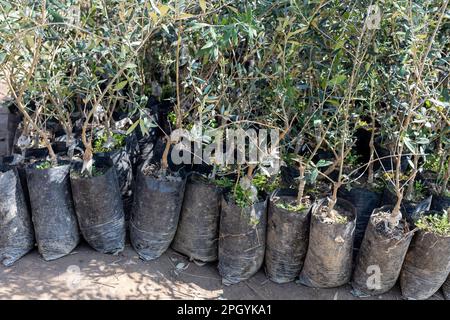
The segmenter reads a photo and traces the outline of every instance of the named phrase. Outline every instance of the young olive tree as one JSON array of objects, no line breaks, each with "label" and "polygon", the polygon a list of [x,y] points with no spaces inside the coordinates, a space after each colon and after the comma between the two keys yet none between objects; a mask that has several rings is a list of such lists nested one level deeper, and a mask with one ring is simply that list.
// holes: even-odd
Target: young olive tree
[{"label": "young olive tree", "polygon": [[[354,110],[362,88],[363,80],[367,77],[366,62],[367,52],[371,44],[375,31],[368,28],[367,5],[352,3],[331,2],[324,7],[320,13],[326,22],[321,30],[322,36],[329,40],[324,43],[328,45],[322,51],[327,59],[328,65],[322,65],[324,75],[328,72],[327,77],[322,77],[320,82],[326,96],[324,112],[325,117],[316,120],[319,133],[319,147],[324,146],[332,153],[335,159],[333,162],[320,162],[315,166],[329,166],[322,175],[333,183],[332,193],[327,204],[329,218],[334,219],[334,207],[337,201],[337,194],[340,187],[347,182],[348,178],[344,171],[345,163],[355,143],[354,133],[356,128],[354,124],[358,118]],[[337,177],[333,179],[327,177],[337,170]],[[342,22],[342,17],[346,18]]]},{"label": "young olive tree", "polygon": [[81,138],[85,149],[83,157],[83,165],[82,172],[92,173],[94,147],[93,143],[96,135],[95,128],[103,128],[105,138],[104,144],[108,146],[114,144],[112,130],[112,117],[115,110],[120,106],[128,107],[133,110],[141,107],[147,103],[142,89],[143,83],[140,66],[142,66],[140,57],[146,44],[159,27],[160,17],[152,15],[157,11],[157,7],[151,11],[140,1],[133,1],[125,3],[121,1],[112,1],[107,4],[102,1],[94,1],[80,8],[79,23],[76,36],[72,39],[74,67],[77,81],[74,85],[75,91],[82,103],[83,120]]},{"label": "young olive tree", "polygon": [[[427,100],[440,94],[436,87],[437,77],[435,64],[442,59],[441,53],[443,49],[436,39],[440,32],[447,10],[449,1],[442,2],[432,1],[426,1],[419,3],[403,1],[385,7],[385,17],[382,21],[382,30],[393,29],[389,37],[381,36],[384,47],[390,55],[387,59],[392,59],[392,54],[394,50],[394,61],[390,61],[385,68],[383,81],[390,81],[389,91],[383,93],[389,98],[388,103],[392,109],[392,115],[397,121],[396,125],[385,129],[394,139],[392,151],[395,158],[394,177],[390,181],[394,188],[397,200],[391,214],[389,225],[395,228],[401,218],[401,206],[403,198],[408,198],[413,190],[413,184],[419,169],[419,161],[424,154],[419,146],[427,143],[422,133],[420,121],[426,113],[421,110]],[[402,175],[401,165],[405,147],[413,154],[410,173],[405,179]]]},{"label": "young olive tree", "polygon": [[[57,164],[57,158],[51,144],[51,138],[46,130],[39,122],[39,115],[40,109],[33,100],[40,91],[42,86],[41,77],[42,66],[51,63],[48,59],[43,58],[47,53],[48,45],[51,29],[52,18],[48,14],[48,9],[45,1],[39,2],[29,6],[24,0],[2,6],[0,14],[2,16],[1,23],[0,71],[6,82],[10,93],[14,99],[15,105],[24,118],[24,130],[27,131],[29,125],[37,133],[48,151],[53,164]],[[44,104],[50,103],[44,98],[39,101]],[[36,112],[33,116],[33,107]]]}]

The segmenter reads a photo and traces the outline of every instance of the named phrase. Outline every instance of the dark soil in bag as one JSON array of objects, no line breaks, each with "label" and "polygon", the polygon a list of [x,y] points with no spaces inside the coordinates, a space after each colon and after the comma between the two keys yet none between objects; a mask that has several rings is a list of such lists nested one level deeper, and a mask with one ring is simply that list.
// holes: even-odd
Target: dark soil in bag
[{"label": "dark soil in bag", "polygon": [[[409,224],[414,224],[420,217],[422,213],[430,210],[433,196],[429,196],[423,200],[418,202],[409,201],[404,198],[401,204],[401,211],[403,215],[406,219]],[[387,188],[385,188],[383,194],[381,205],[395,205],[397,198],[393,192]]]},{"label": "dark soil in bag", "polygon": [[268,211],[268,219],[265,261],[265,271],[269,279],[277,283],[285,283],[294,281],[302,269],[308,246],[311,204],[300,211],[296,212],[285,209],[277,206],[276,203],[280,201],[287,203],[296,201],[295,191],[278,190],[271,196]]},{"label": "dark soil in bag", "polygon": [[123,206],[117,176],[111,160],[96,159],[95,164],[96,170],[102,171],[102,175],[91,177],[84,177],[80,176],[81,165],[75,165],[74,169],[71,173],[71,182],[73,198],[81,232],[84,238],[90,246],[101,253],[116,254],[123,251],[125,243],[125,223]]},{"label": "dark soil in bag", "polygon": [[338,196],[350,202],[355,207],[357,216],[355,233],[354,248],[354,253],[357,253],[361,245],[364,235],[366,229],[371,215],[374,209],[379,207],[382,196],[382,193],[373,191],[367,188],[361,187],[355,187],[350,190],[343,188],[339,189]]},{"label": "dark soil in bag", "polygon": [[443,210],[448,210],[446,209],[450,208],[450,197],[435,195],[433,195],[433,197],[430,210],[435,211],[439,211],[437,212],[442,213]]},{"label": "dark soil in bag", "polygon": [[420,230],[414,236],[404,262],[400,276],[400,280],[402,295],[408,299],[421,300],[427,299],[437,292],[444,283],[450,271],[450,236],[444,237],[428,231]]},{"label": "dark soil in bag", "polygon": [[353,245],[356,222],[356,210],[351,203],[343,199],[338,198],[335,209],[341,216],[345,216],[348,220],[344,223],[327,223],[320,215],[321,210],[326,206],[327,200],[323,199],[315,203],[312,209],[309,245],[303,269],[300,274],[299,283],[310,287],[325,288],[337,287],[348,283],[351,277],[352,265]]},{"label": "dark soil in bag", "polygon": [[176,232],[183,200],[185,185],[186,180],[180,177],[174,177],[168,180],[164,180],[151,176],[147,176],[139,169],[136,182],[133,207],[130,222],[130,237],[132,245],[142,259],[147,261],[156,259],[162,255],[169,247],[174,237]]},{"label": "dark soil in bag", "polygon": [[219,233],[219,262],[218,266],[219,272],[222,277],[222,282],[226,285],[235,284],[248,279],[258,272],[262,265],[264,259],[265,249],[267,218],[267,201],[258,202],[247,208],[241,208],[225,196],[222,199],[222,206]]},{"label": "dark soil in bag", "polygon": [[204,262],[212,262],[217,260],[218,254],[218,242],[221,190],[216,186],[203,179],[198,175],[194,174],[189,177],[184,196],[183,204],[176,234],[172,246],[173,249],[187,256],[192,260],[196,260]]},{"label": "dark soil in bag", "polygon": [[443,285],[442,288],[444,296],[446,300],[450,300],[450,273],[447,279]]},{"label": "dark soil in bag", "polygon": [[413,235],[409,230],[408,224],[403,219],[400,223],[399,226],[392,231],[387,230],[385,217],[381,214],[391,212],[393,206],[384,206],[374,210],[370,219],[357,259],[352,281],[353,293],[358,296],[366,296],[383,294],[391,289],[395,284],[399,276],[403,262]]},{"label": "dark soil in bag", "polygon": [[33,249],[35,243],[33,226],[21,183],[16,169],[10,169],[0,165],[0,262],[5,266],[10,266],[19,259]]},{"label": "dark soil in bag", "polygon": [[76,247],[79,242],[80,238],[77,220],[73,205],[69,175],[70,169],[69,164],[47,169],[37,169],[33,167],[28,167],[26,172],[32,211],[32,219],[39,251],[43,258],[48,261],[57,259],[68,254]]}]

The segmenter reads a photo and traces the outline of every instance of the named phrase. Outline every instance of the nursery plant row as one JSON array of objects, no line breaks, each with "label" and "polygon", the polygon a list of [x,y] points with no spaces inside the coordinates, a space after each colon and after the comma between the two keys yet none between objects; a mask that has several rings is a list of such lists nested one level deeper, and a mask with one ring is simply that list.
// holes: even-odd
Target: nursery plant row
[{"label": "nursery plant row", "polygon": [[[218,267],[224,284],[233,284],[250,279],[263,265],[269,279],[277,283],[296,281],[310,287],[325,288],[341,286],[351,281],[356,295],[377,295],[390,291],[399,277],[403,295],[408,298],[419,299],[429,298],[443,285],[449,273],[450,242],[445,218],[439,218],[439,211],[449,207],[449,198],[430,197],[421,203],[403,202],[402,212],[404,217],[392,231],[386,223],[386,217],[393,209],[392,195],[385,189],[384,194],[362,187],[340,190],[334,209],[335,219],[323,214],[331,199],[303,197],[301,204],[297,203],[297,191],[292,189],[276,189],[267,196],[260,196],[272,188],[266,184],[260,185],[262,192],[253,204],[243,204],[234,198],[227,179],[213,180],[195,171],[187,172],[183,170],[162,177],[153,170],[158,165],[145,163],[133,174],[133,166],[125,167],[131,173],[134,197],[129,216],[125,214],[120,183],[116,169],[120,171],[120,160],[115,162],[113,154],[95,156],[95,172],[91,177],[81,174],[82,161],[65,162],[61,160],[57,166],[50,166],[47,160],[37,161],[26,167],[12,164],[13,157],[4,157],[0,177],[0,229],[1,233],[0,252],[1,261],[6,266],[10,266],[36,246],[44,260],[54,260],[69,254],[79,243],[81,235],[90,246],[101,253],[118,254],[124,249],[126,230],[128,226],[132,246],[144,261],[158,259],[169,247],[199,262],[219,262]],[[129,159],[130,155],[123,149],[118,151]],[[448,299],[448,280],[443,289]]]},{"label": "nursery plant row", "polygon": [[386,1],[175,1],[109,1],[92,1],[88,3],[54,1],[1,3],[0,38],[0,77],[7,85],[11,99],[5,106],[17,119],[8,124],[8,141],[13,137],[12,153],[2,158],[0,180],[0,260],[8,266],[37,246],[44,260],[54,260],[70,253],[83,237],[96,251],[116,255],[123,250],[127,230],[133,247],[143,260],[157,259],[170,247],[191,259],[203,262],[218,262],[218,270],[227,286],[247,280],[263,267],[269,279],[278,283],[296,281],[309,287],[328,288],[351,283],[355,296],[385,294],[399,281],[403,296],[409,299],[427,299],[442,287],[447,300],[450,292],[450,145],[449,42],[448,0]]}]

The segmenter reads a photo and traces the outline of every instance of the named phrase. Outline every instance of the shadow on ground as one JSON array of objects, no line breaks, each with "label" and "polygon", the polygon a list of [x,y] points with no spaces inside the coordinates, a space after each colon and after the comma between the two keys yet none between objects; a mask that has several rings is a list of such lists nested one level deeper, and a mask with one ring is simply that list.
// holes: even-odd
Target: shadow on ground
[{"label": "shadow on ground", "polygon": [[[197,265],[171,250],[155,261],[143,263],[128,244],[124,252],[117,256],[106,255],[95,252],[85,244],[81,244],[72,254],[53,262],[46,262],[40,258],[36,250],[20,260],[10,268],[0,267],[0,299],[237,299],[241,300],[252,299],[327,299],[344,300],[357,299],[351,295],[349,286],[331,289],[319,289],[309,288],[293,283],[280,285],[270,282],[261,271],[251,279],[243,283],[227,287],[223,286],[215,264]],[[402,299],[397,288],[384,295],[371,298],[373,299]],[[443,299],[439,292],[432,299]]]}]

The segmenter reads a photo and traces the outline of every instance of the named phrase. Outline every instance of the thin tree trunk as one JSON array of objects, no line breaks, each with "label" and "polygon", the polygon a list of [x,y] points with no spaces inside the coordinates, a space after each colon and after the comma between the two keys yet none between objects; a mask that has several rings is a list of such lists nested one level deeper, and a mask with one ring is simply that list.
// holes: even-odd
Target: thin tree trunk
[{"label": "thin tree trunk", "polygon": [[333,183],[333,191],[332,196],[328,203],[328,213],[329,217],[333,220],[335,219],[335,212],[334,208],[337,202],[337,195],[338,191],[342,184],[342,182],[340,181]]},{"label": "thin tree trunk", "polygon": [[167,137],[166,139],[166,143],[164,151],[162,156],[161,163],[161,169],[165,172],[168,168],[168,157],[170,149],[171,143],[170,137]]},{"label": "thin tree trunk", "polygon": [[447,162],[447,169],[445,174],[443,178],[442,186],[441,195],[444,196],[446,195],[448,183],[450,179],[450,157],[449,155]]},{"label": "thin tree trunk", "polygon": [[42,139],[46,148],[48,149],[49,155],[51,159],[52,165],[57,165],[57,158],[52,146],[48,138],[46,133],[42,130],[40,128],[37,124],[32,118],[27,111],[23,104],[22,99],[22,95],[17,95],[13,87],[12,86],[11,82],[8,78],[8,84],[9,88],[15,99],[17,107],[28,123],[32,125],[32,126],[36,131]]},{"label": "thin tree trunk", "polygon": [[305,168],[302,163],[303,159],[304,158],[300,157],[299,162],[299,181],[297,197],[297,204],[300,205],[303,198],[306,181],[305,180]]},{"label": "thin tree trunk", "polygon": [[[395,190],[397,197],[397,202],[391,214],[392,216],[391,222],[395,221],[395,220],[398,216],[400,213],[400,208],[401,202],[403,198],[403,193],[400,189],[400,184],[401,162],[401,155],[403,151],[403,143],[400,143],[397,149],[396,163],[395,176]],[[393,224],[392,222],[391,225]]]},{"label": "thin tree trunk", "polygon": [[249,165],[247,173],[247,177],[251,182],[253,174],[253,173],[256,166],[254,165]]},{"label": "thin tree trunk", "polygon": [[371,135],[369,144],[370,152],[370,156],[368,168],[368,177],[367,181],[369,185],[372,185],[374,181],[374,164],[373,162],[375,151],[374,141],[375,137],[375,117],[372,115]]},{"label": "thin tree trunk", "polygon": [[414,189],[415,179],[418,171],[419,155],[415,154],[414,153],[413,162],[413,166],[414,166],[412,175],[411,176],[409,183],[408,181],[408,186],[406,191],[405,198],[411,200],[414,194]]},{"label": "thin tree trunk", "polygon": [[[24,117],[26,121],[30,123],[32,126],[38,133],[43,140],[45,145],[49,152],[49,155],[51,159],[52,165],[57,165],[57,158],[55,153],[48,138],[46,133],[40,128],[27,111],[24,105],[23,101],[23,97],[29,83],[36,69],[36,67],[39,62],[39,57],[43,39],[39,35],[36,41],[35,50],[33,54],[33,59],[27,75],[25,80],[22,84],[18,93],[17,94],[14,88],[12,78],[13,75],[9,74],[6,78],[8,86],[16,101],[16,105],[20,112]],[[41,24],[44,25],[46,21],[46,15],[47,11],[46,2],[44,1],[41,8]],[[25,130],[28,130],[27,125]]]},{"label": "thin tree trunk", "polygon": [[396,194],[397,198],[397,202],[396,203],[389,219],[389,227],[393,229],[397,226],[398,226],[399,222],[400,221],[402,216],[401,213],[401,205],[403,198],[403,193],[401,192],[397,192]]}]

